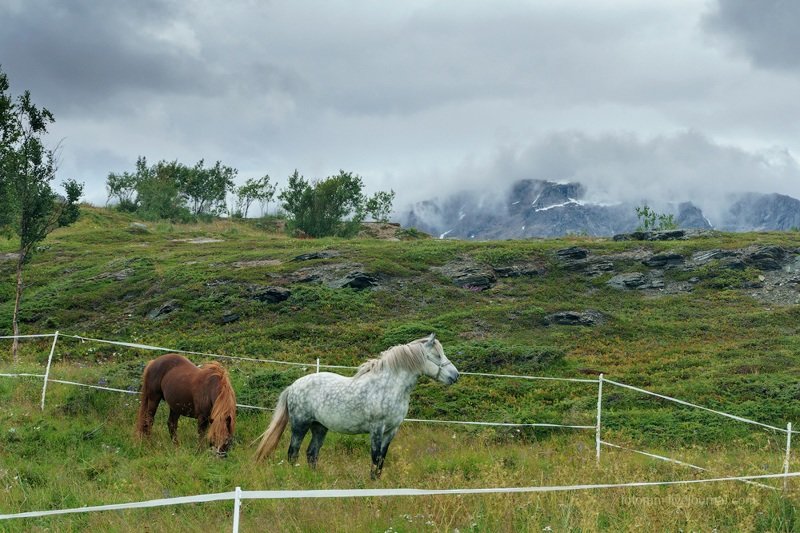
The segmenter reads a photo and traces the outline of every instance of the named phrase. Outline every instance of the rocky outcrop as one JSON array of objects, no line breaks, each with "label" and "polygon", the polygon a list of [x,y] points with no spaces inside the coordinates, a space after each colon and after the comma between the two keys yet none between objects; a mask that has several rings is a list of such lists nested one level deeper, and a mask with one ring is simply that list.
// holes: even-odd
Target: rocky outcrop
[{"label": "rocky outcrop", "polygon": [[489,266],[477,263],[467,258],[463,260],[451,262],[441,267],[431,268],[449,279],[456,285],[463,288],[474,290],[484,290],[492,287],[497,280],[494,269]]},{"label": "rocky outcrop", "polygon": [[349,288],[359,290],[370,289],[379,285],[379,280],[377,276],[360,271],[353,271],[340,278],[328,282],[328,286],[332,288]]},{"label": "rocky outcrop", "polygon": [[669,268],[678,266],[684,264],[684,259],[682,255],[675,253],[664,253],[662,254],[656,254],[642,261],[643,264],[649,267],[662,269],[663,268]]},{"label": "rocky outcrop", "polygon": [[153,309],[147,313],[146,317],[151,320],[157,320],[162,318],[174,312],[179,309],[179,301],[172,299],[162,304],[158,307]]},{"label": "rocky outcrop", "polygon": [[577,326],[595,326],[605,321],[605,315],[596,310],[588,310],[584,311],[564,311],[558,312],[548,315],[544,318],[545,325],[550,325],[554,324],[558,325]]},{"label": "rocky outcrop", "polygon": [[341,254],[337,251],[333,250],[324,250],[320,251],[303,254],[297,256],[292,259],[294,261],[305,261],[317,259],[328,259],[337,257]]},{"label": "rocky outcrop", "polygon": [[251,286],[249,289],[249,298],[255,300],[266,303],[278,303],[287,300],[291,295],[291,291],[283,287],[271,286],[264,287],[258,286]]}]

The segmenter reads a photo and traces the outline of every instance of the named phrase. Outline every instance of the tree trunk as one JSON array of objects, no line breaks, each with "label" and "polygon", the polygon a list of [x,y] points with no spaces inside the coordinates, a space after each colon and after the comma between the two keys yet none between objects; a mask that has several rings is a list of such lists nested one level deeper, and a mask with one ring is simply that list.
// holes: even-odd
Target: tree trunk
[{"label": "tree trunk", "polygon": [[20,250],[17,264],[16,291],[12,322],[13,332],[14,337],[12,344],[12,352],[14,363],[18,363],[18,350],[19,340],[17,337],[19,334],[18,316],[20,303],[23,290],[22,273],[23,265],[26,255],[25,250]]}]

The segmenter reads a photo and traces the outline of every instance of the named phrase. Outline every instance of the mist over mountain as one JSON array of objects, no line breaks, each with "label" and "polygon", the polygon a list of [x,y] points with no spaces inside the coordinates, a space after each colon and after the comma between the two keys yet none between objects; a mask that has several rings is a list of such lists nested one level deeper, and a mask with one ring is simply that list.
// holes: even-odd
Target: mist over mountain
[{"label": "mist over mountain", "polygon": [[504,191],[486,191],[464,190],[454,192],[444,198],[421,201],[410,206],[401,217],[401,224],[414,227],[441,238],[488,239],[517,239],[533,237],[552,237],[573,234],[604,236],[633,231],[640,223],[636,213],[636,207],[647,204],[659,213],[671,214],[680,228],[720,229],[725,231],[786,230],[800,227],[800,200],[783,194],[743,193],[731,193],[713,200],[714,221],[704,215],[702,201],[689,198],[656,199],[637,202],[624,201],[601,203],[588,200],[591,191],[580,182],[561,183],[535,179],[522,179],[514,182]]}]

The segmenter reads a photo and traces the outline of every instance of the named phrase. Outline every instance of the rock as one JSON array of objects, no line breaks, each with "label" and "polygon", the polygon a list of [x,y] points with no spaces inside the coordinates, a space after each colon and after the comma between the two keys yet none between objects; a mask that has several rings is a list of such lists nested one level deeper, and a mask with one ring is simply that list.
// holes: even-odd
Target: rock
[{"label": "rock", "polygon": [[613,241],[628,241],[632,240],[649,241],[686,240],[694,238],[712,235],[714,232],[710,230],[694,229],[674,229],[676,230],[653,231],[637,231],[630,233],[618,234],[613,236]]},{"label": "rock", "polygon": [[441,273],[459,287],[476,290],[484,290],[492,287],[496,281],[494,270],[487,266],[473,262],[469,260],[463,260],[461,261],[453,261],[441,267],[435,267],[432,269]]},{"label": "rock", "polygon": [[556,251],[557,256],[561,259],[570,260],[575,260],[584,259],[589,256],[589,251],[587,249],[574,246],[567,248],[561,249]]},{"label": "rock", "polygon": [[607,261],[599,261],[599,262],[588,264],[585,271],[586,275],[591,276],[596,276],[613,271],[614,269],[614,263]]},{"label": "rock", "polygon": [[271,286],[266,287],[252,286],[250,289],[250,299],[251,299],[267,303],[278,303],[287,300],[291,295],[291,291],[283,287]]},{"label": "rock", "polygon": [[691,260],[697,265],[703,265],[708,263],[713,260],[719,260],[725,258],[737,256],[737,252],[732,250],[712,249],[714,250],[700,251],[693,254]]},{"label": "rock", "polygon": [[540,275],[544,272],[544,268],[537,264],[531,263],[527,263],[523,264],[516,264],[499,267],[494,267],[494,271],[497,277],[531,277]]},{"label": "rock", "polygon": [[638,272],[628,273],[619,274],[611,278],[607,283],[611,287],[619,289],[636,289],[642,287],[647,284],[647,279],[645,275]]},{"label": "rock", "polygon": [[306,261],[316,259],[327,259],[337,257],[341,254],[337,251],[331,250],[322,250],[324,251],[313,252],[299,255],[293,258],[292,261]]},{"label": "rock", "polygon": [[0,262],[3,261],[17,261],[19,257],[19,253],[3,253],[1,254],[0,255]]},{"label": "rock", "polygon": [[147,225],[142,223],[134,222],[129,225],[128,230],[130,233],[141,234],[145,234],[149,233],[149,229]]},{"label": "rock", "polygon": [[544,321],[546,325],[556,324],[560,325],[579,326],[593,326],[603,322],[606,317],[601,313],[594,310],[587,310],[582,312],[578,311],[565,311],[554,313],[545,317]]},{"label": "rock", "polygon": [[746,264],[753,266],[762,270],[779,270],[782,268],[781,263],[786,255],[785,251],[781,248],[777,246],[763,246],[746,253],[743,259]]},{"label": "rock", "polygon": [[226,312],[222,315],[221,319],[221,323],[223,324],[227,324],[235,322],[239,320],[240,319],[240,315],[236,313],[232,312]]},{"label": "rock", "polygon": [[179,302],[173,299],[166,302],[157,308],[154,309],[147,313],[147,318],[151,320],[159,319],[179,309]]},{"label": "rock", "polygon": [[360,271],[355,271],[349,273],[343,277],[332,281],[328,285],[332,288],[350,288],[358,290],[362,290],[372,288],[379,284],[378,278],[373,275]]},{"label": "rock", "polygon": [[682,255],[675,253],[664,253],[654,255],[647,259],[642,261],[642,263],[651,268],[666,268],[678,266],[684,263],[684,259]]}]

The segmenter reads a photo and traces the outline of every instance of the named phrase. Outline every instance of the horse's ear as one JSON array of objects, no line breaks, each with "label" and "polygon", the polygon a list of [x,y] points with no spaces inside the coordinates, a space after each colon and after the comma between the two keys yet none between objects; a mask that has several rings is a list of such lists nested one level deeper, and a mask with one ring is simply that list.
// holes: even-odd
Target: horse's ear
[{"label": "horse's ear", "polygon": [[431,333],[426,342],[426,346],[431,347],[433,347],[435,343],[436,338],[435,337],[435,333]]}]

